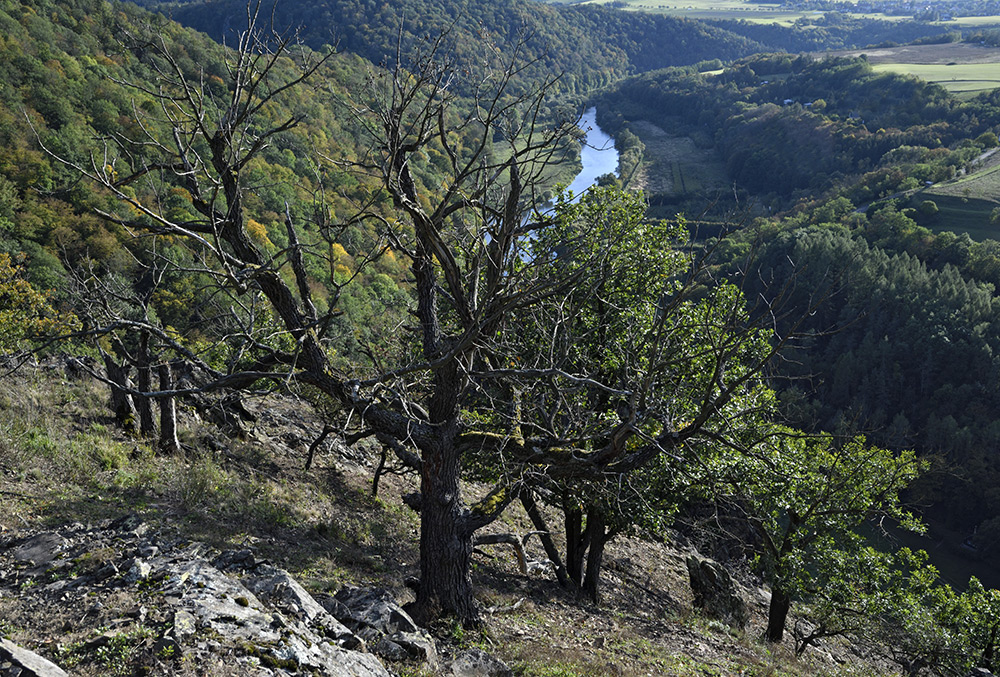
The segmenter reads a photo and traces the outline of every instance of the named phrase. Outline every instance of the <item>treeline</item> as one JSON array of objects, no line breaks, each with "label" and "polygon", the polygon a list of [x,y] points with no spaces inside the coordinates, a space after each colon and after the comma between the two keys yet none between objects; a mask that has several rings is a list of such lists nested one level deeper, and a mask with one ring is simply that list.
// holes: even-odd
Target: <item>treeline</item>
[{"label": "treeline", "polygon": [[[275,21],[279,27],[299,28],[303,39],[314,48],[335,44],[342,50],[358,54],[377,64],[393,62],[400,39],[404,56],[428,47],[427,39],[448,32],[447,41],[453,63],[458,67],[475,61],[483,37],[512,54],[516,48],[525,65],[519,79],[525,82],[562,72],[561,86],[570,91],[586,92],[608,84],[632,72],[690,63],[715,58],[730,60],[766,49],[763,45],[750,38],[704,23],[645,13],[624,12],[597,6],[554,6],[524,0],[453,2],[435,2],[355,0],[330,0],[315,3],[275,2]],[[230,31],[241,25],[246,5],[240,0],[217,0],[210,2],[157,5],[180,22],[206,32],[219,40],[232,39]]]},{"label": "treeline", "polygon": [[904,44],[917,41],[930,41],[945,40],[950,31],[948,27],[910,21],[889,21],[854,18],[835,12],[828,12],[821,16],[799,19],[792,27],[739,20],[709,20],[710,24],[767,45],[771,50],[783,50],[791,53],[858,48],[890,44]]}]

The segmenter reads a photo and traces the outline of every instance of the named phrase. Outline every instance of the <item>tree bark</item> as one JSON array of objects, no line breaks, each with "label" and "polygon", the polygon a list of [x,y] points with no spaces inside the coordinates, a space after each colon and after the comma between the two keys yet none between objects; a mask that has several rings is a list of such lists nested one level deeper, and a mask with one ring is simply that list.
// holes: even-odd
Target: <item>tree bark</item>
[{"label": "tree bark", "polygon": [[[160,424],[159,447],[161,451],[172,454],[179,453],[181,449],[177,433],[176,403],[174,397],[162,397],[159,402],[160,416]],[[173,387],[170,363],[163,363],[158,366],[159,390],[169,390]]]},{"label": "tree bark", "polygon": [[606,523],[603,512],[595,508],[590,508],[587,515],[587,530],[589,534],[590,545],[587,557],[586,569],[582,589],[591,601],[598,604],[601,600],[600,589],[600,575],[605,545],[608,539],[606,528]]},{"label": "tree bark", "polygon": [[[137,387],[139,391],[146,393],[152,391],[152,379],[149,350],[149,332],[143,331],[140,336],[140,340],[137,358]],[[139,420],[140,433],[145,437],[151,437],[156,433],[152,404],[150,397],[136,396],[135,403]]]},{"label": "tree bark", "polygon": [[423,625],[444,615],[455,615],[465,627],[475,627],[481,622],[473,597],[471,574],[471,561],[473,549],[473,530],[468,525],[466,511],[462,504],[459,485],[459,455],[453,443],[453,435],[446,435],[431,449],[425,450],[422,458],[421,483],[420,585],[413,611],[414,620]]},{"label": "tree bark", "polygon": [[788,593],[778,586],[772,588],[772,594],[769,607],[768,624],[764,634],[764,639],[769,642],[776,643],[782,640],[787,617],[790,607],[791,599]]}]

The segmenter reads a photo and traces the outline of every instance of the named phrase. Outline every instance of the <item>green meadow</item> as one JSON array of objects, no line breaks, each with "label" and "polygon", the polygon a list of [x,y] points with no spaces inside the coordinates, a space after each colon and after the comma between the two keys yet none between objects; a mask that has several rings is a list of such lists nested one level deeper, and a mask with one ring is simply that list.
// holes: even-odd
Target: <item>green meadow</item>
[{"label": "green meadow", "polygon": [[996,63],[959,63],[937,64],[887,62],[873,65],[875,71],[908,73],[930,82],[934,82],[953,92],[975,92],[1000,87],[1000,66]]}]

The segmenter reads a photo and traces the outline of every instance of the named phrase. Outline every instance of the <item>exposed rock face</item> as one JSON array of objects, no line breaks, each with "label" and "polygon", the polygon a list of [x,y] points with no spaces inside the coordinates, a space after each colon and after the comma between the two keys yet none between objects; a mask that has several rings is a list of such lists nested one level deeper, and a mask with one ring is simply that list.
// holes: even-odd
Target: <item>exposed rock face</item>
[{"label": "exposed rock face", "polygon": [[[37,597],[31,605],[52,610],[84,605],[84,616],[112,613],[100,599],[124,599],[140,603],[135,609],[100,623],[111,628],[93,638],[61,647],[53,662],[6,640],[0,645],[0,665],[9,668],[3,673],[55,677],[66,674],[55,662],[88,660],[87,652],[114,645],[117,636],[141,637],[150,660],[169,672],[169,662],[199,664],[213,656],[226,658],[237,674],[274,675],[328,675],[336,677],[390,677],[379,658],[367,651],[365,640],[335,618],[285,571],[269,563],[258,561],[250,550],[224,552],[213,557],[202,544],[164,541],[151,534],[140,520],[126,517],[96,528],[74,525],[62,530],[0,541],[0,597]],[[437,660],[433,641],[414,626],[385,592],[374,609],[357,606],[351,613],[373,622],[384,617],[381,627],[393,631],[391,641],[402,648],[407,659]]]},{"label": "exposed rock face", "polygon": [[706,615],[734,627],[744,629],[749,619],[749,613],[745,602],[739,593],[731,576],[721,564],[712,560],[690,555],[687,559],[687,565],[694,598],[694,606],[703,610]]}]

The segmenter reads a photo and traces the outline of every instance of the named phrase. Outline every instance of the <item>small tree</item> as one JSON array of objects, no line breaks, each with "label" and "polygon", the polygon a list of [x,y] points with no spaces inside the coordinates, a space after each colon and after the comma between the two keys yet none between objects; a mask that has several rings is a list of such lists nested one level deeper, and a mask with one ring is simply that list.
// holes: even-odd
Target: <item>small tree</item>
[{"label": "small tree", "polygon": [[886,517],[900,522],[905,528],[920,529],[914,518],[901,505],[899,495],[925,465],[910,451],[895,455],[886,450],[867,446],[861,437],[839,445],[831,436],[805,436],[786,429],[737,455],[726,473],[729,501],[743,514],[759,540],[757,564],[772,593],[765,636],[768,641],[781,642],[792,599],[807,598],[830,583],[842,579],[851,580],[851,564],[864,556],[872,556],[855,530],[873,518]]},{"label": "small tree", "polygon": [[[781,343],[753,323],[739,288],[711,279],[703,250],[690,246],[684,221],[672,223],[647,220],[642,195],[594,188],[577,203],[561,202],[555,207],[556,221],[532,242],[551,277],[577,276],[573,287],[526,310],[520,323],[525,338],[515,371],[517,425],[558,443],[565,454],[603,453],[600,477],[565,478],[527,471],[525,479],[530,489],[563,512],[566,541],[565,559],[549,556],[567,571],[567,580],[598,601],[603,549],[612,538],[633,526],[662,527],[699,468],[698,449],[724,444],[774,405],[773,396],[762,381],[762,370]],[[493,409],[498,430],[513,422],[502,407]],[[548,531],[538,512],[529,509],[538,530]],[[574,381],[564,377],[570,374],[588,374],[587,379]],[[528,379],[531,373],[548,375],[549,379]],[[645,455],[618,465],[638,451]]]}]

